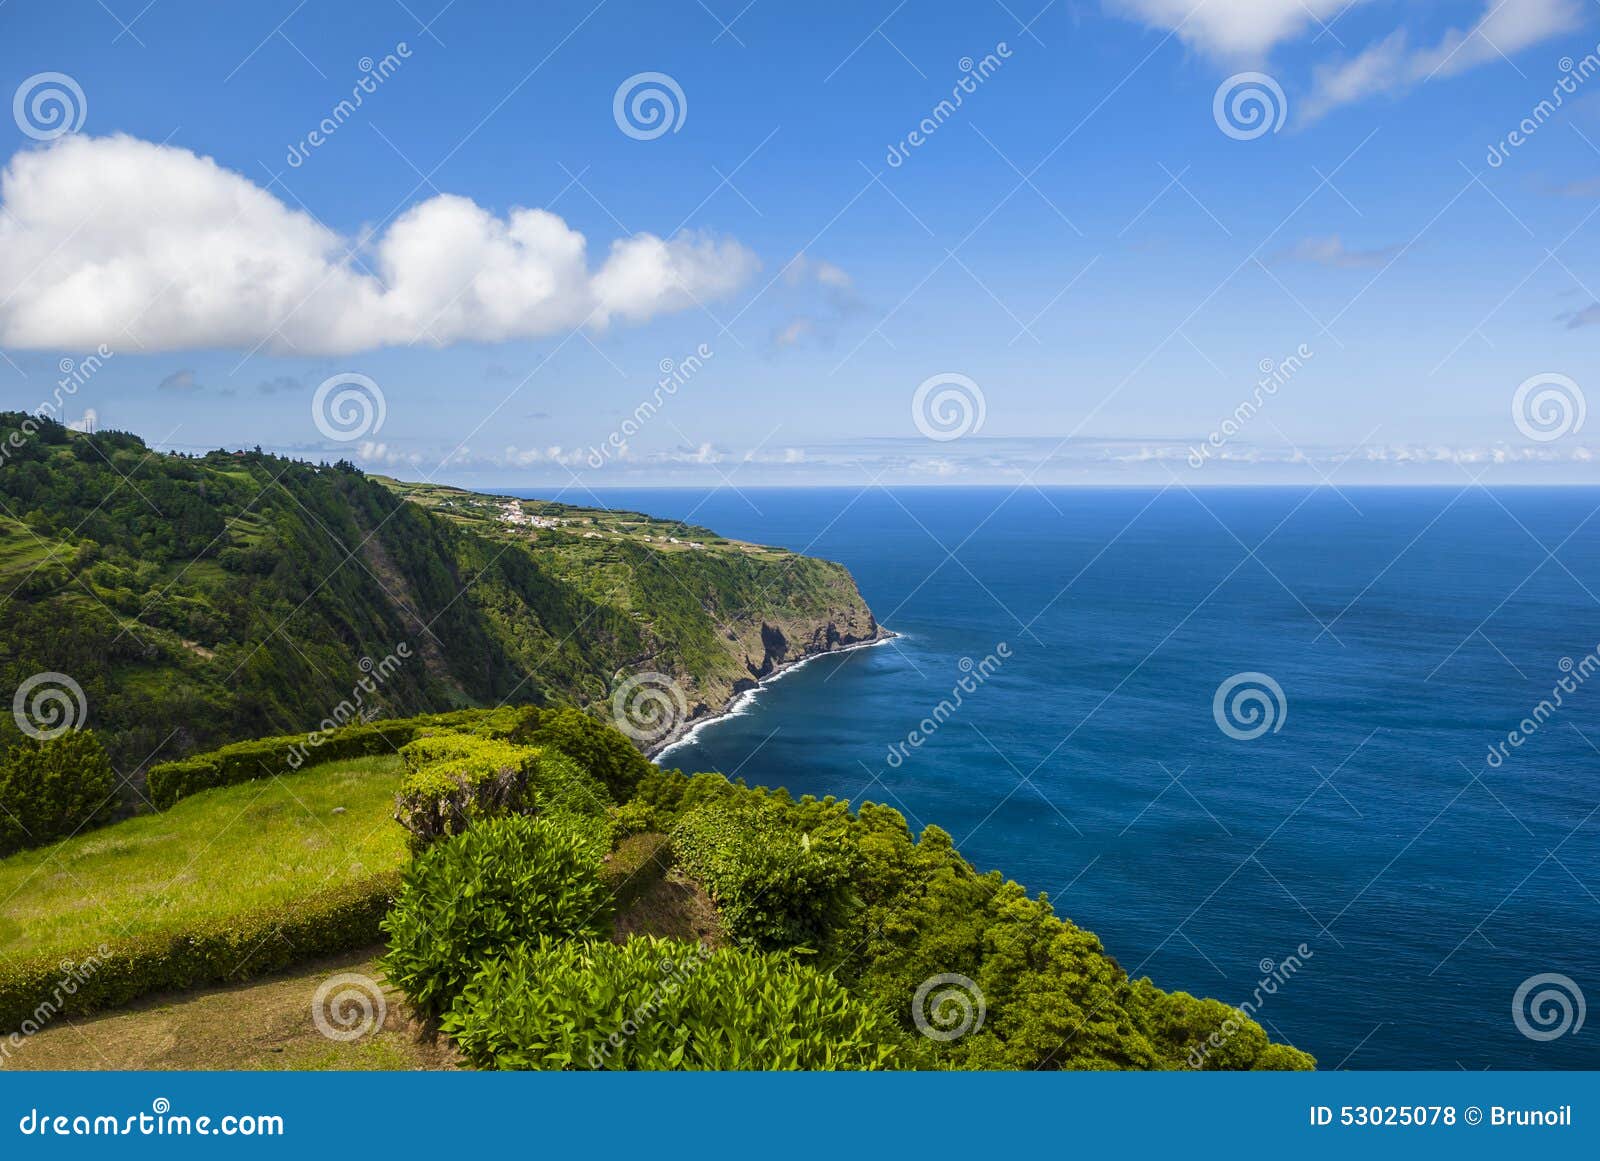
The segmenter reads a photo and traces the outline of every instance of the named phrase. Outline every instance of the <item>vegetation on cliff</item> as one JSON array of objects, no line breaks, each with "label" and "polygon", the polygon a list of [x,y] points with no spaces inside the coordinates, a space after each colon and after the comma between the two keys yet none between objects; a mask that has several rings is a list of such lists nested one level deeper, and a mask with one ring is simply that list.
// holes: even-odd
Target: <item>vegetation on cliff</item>
[{"label": "vegetation on cliff", "polygon": [[[10,441],[25,416],[0,412],[0,442],[8,451],[0,482],[0,687],[10,691],[37,673],[65,673],[82,688],[88,717],[119,772],[134,776],[142,765],[241,738],[313,728],[331,716],[397,716],[506,702],[603,704],[628,671],[660,671],[682,687],[689,711],[719,709],[736,688],[806,649],[874,634],[877,629],[846,571],[837,565],[637,515],[512,500],[370,477],[346,463],[319,466],[252,451],[218,451],[195,457],[154,451],[130,433],[79,433],[34,417],[32,437]],[[17,742],[16,732],[0,724],[0,750]]]}]

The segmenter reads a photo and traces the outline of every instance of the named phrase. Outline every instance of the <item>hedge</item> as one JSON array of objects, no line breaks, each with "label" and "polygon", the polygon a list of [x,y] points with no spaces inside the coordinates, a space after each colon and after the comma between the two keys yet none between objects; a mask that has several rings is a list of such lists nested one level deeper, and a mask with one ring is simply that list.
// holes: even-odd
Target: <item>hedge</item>
[{"label": "hedge", "polygon": [[387,977],[403,990],[416,1010],[432,1017],[444,1011],[484,962],[543,934],[564,938],[600,936],[608,929],[611,897],[599,878],[600,861],[610,838],[590,820],[577,818],[510,816],[485,820],[428,848],[404,871],[397,903],[382,924],[390,946],[381,964]]},{"label": "hedge", "polygon": [[401,757],[409,770],[402,780],[394,817],[410,833],[413,849],[419,852],[440,839],[462,833],[475,820],[509,814],[530,812],[534,804],[528,781],[538,760],[538,750],[497,740],[460,734],[423,737],[401,749]]},{"label": "hedge", "polygon": [[791,950],[823,951],[854,905],[852,853],[835,841],[817,841],[789,825],[783,809],[765,805],[709,805],[696,808],[682,816],[672,832],[671,845],[678,865],[705,886],[735,942],[768,951]]},{"label": "hedge", "polygon": [[380,925],[399,890],[399,873],[392,872],[318,891],[285,908],[255,910],[204,923],[181,932],[141,936],[101,945],[79,963],[47,955],[0,961],[0,1035],[20,1031],[28,1024],[41,1026],[57,1016],[78,1016],[125,1004],[149,994],[245,980],[277,972],[298,963],[380,943],[383,937]]},{"label": "hedge", "polygon": [[0,752],[0,856],[45,844],[110,819],[115,807],[117,780],[104,748],[88,729],[43,740],[22,737],[8,750]]},{"label": "hedge", "polygon": [[474,730],[490,737],[503,736],[524,723],[525,710],[516,706],[485,710],[475,709],[341,726],[316,732],[277,736],[235,743],[211,752],[152,766],[147,775],[146,786],[151,802],[159,809],[166,809],[179,800],[199,791],[287,773],[315,764],[393,753],[427,731],[439,729]]}]

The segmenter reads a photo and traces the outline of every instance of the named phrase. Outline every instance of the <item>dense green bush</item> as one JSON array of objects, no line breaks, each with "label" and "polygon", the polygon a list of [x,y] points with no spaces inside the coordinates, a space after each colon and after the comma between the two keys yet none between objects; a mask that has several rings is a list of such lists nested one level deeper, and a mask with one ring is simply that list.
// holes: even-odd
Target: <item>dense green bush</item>
[{"label": "dense green bush", "polygon": [[351,724],[316,733],[284,735],[235,743],[210,752],[152,766],[147,775],[147,793],[157,809],[165,809],[182,798],[205,789],[288,773],[327,762],[394,753],[428,731],[472,731],[492,738],[510,730],[517,720],[517,710],[510,707],[491,710],[465,710],[410,718]]},{"label": "dense green bush", "polygon": [[472,980],[442,1023],[468,1059],[478,1066],[503,1069],[814,1070],[885,1068],[895,1065],[894,1031],[830,977],[785,957],[732,948],[712,951],[693,943],[638,937],[624,944],[541,941],[490,963]]},{"label": "dense green bush", "polygon": [[381,939],[380,921],[394,899],[399,876],[391,873],[313,893],[287,909],[261,909],[202,924],[182,932],[108,942],[95,949],[85,949],[80,960],[63,961],[57,954],[0,960],[0,1035],[43,1023],[60,1015],[77,1016],[128,1003],[153,992],[182,990],[268,975],[300,962],[372,945]]},{"label": "dense green bush", "polygon": [[572,758],[551,748],[540,751],[530,780],[535,810],[539,813],[562,813],[608,819],[616,812],[616,805],[606,787]]},{"label": "dense green bush", "polygon": [[414,850],[420,850],[442,838],[462,832],[476,820],[514,813],[561,813],[607,819],[616,805],[603,785],[565,754],[495,739],[454,733],[439,733],[419,738],[402,748],[401,755],[408,769],[399,793],[395,817],[411,834]]},{"label": "dense green bush", "polygon": [[[917,840],[898,811],[866,802],[853,814],[845,802],[750,789],[709,773],[685,779],[664,770],[641,780],[638,795],[620,810],[627,824],[670,828],[682,867],[706,883],[735,936],[757,943],[785,933],[793,915],[781,897],[796,836],[805,836],[812,852],[835,852],[847,868],[852,905],[801,909],[807,946],[822,946],[832,971],[855,996],[900,1028],[905,1063],[916,1067],[1014,1069],[1302,1069],[1315,1067],[1311,1056],[1270,1041],[1259,1024],[1224,1004],[1161,991],[1147,980],[1132,980],[1093,935],[1058,917],[1045,896],[1033,897],[997,872],[980,874],[956,850],[948,834],[930,825]],[[914,1006],[920,987],[938,976],[962,977],[973,1015],[959,1036],[937,1039],[922,1034]],[[923,1023],[938,1015],[925,1001]],[[819,899],[838,901],[824,889]]]},{"label": "dense green bush", "polygon": [[623,802],[632,797],[639,783],[656,769],[621,732],[578,709],[562,707],[541,711],[533,728],[523,734],[529,744],[566,754],[603,784],[616,801]]},{"label": "dense green bush", "polygon": [[424,851],[403,873],[403,884],[395,907],[383,924],[391,946],[382,963],[389,978],[403,990],[418,1010],[431,1016],[443,1012],[486,961],[541,936],[574,937],[598,935],[609,925],[610,895],[600,880],[600,862],[609,844],[609,832],[592,820],[561,815],[542,817],[510,816],[482,821]]},{"label": "dense green bush", "polygon": [[538,750],[502,741],[451,733],[418,739],[400,750],[408,769],[398,793],[395,817],[409,832],[414,849],[419,851],[438,840],[464,832],[475,820],[531,811],[534,804],[529,780],[538,758]]},{"label": "dense green bush", "polygon": [[731,935],[740,942],[765,950],[801,949],[814,952],[825,950],[854,900],[850,887],[851,860],[847,849],[832,839],[816,838],[797,826],[779,806],[751,801],[737,805],[708,805],[691,811],[680,818],[672,833],[672,847],[679,864],[706,887]]},{"label": "dense green bush", "polygon": [[45,741],[19,736],[0,756],[0,855],[44,844],[109,818],[115,806],[117,779],[103,747],[90,730],[70,731]]}]

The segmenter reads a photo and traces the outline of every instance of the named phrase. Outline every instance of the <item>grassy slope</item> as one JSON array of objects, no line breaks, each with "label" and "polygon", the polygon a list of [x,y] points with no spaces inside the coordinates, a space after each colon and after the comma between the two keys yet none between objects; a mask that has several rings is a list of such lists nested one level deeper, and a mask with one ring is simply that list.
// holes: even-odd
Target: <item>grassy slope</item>
[{"label": "grassy slope", "polygon": [[398,756],[329,764],[284,777],[204,792],[184,800],[165,813],[141,816],[0,861],[0,951],[6,954],[78,954],[109,938],[183,929],[198,919],[217,917],[258,906],[288,907],[310,888],[353,880],[402,866],[407,856],[403,829],[390,818],[401,773]]},{"label": "grassy slope", "polygon": [[[311,1016],[311,1000],[319,984],[335,974],[354,973],[382,982],[375,948],[303,966],[266,980],[154,997],[121,1010],[79,1019],[61,1018],[24,1043],[5,1067],[45,1070],[112,1069],[194,1069],[399,1070],[457,1068],[453,1047],[416,1024],[401,992],[384,985],[387,1013],[382,1028],[353,1042],[331,1042],[317,1030]],[[702,942],[715,947],[727,942],[713,904],[700,887],[678,874],[653,865],[647,869],[648,885],[616,916],[616,940],[643,934]]]}]

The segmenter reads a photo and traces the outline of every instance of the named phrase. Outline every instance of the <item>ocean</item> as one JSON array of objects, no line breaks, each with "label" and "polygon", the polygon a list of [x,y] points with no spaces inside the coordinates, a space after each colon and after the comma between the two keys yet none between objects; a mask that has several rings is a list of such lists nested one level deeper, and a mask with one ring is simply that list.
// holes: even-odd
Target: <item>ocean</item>
[{"label": "ocean", "polygon": [[800,666],[663,761],[804,793],[888,802],[918,828],[941,826],[980,869],[999,868],[1090,931],[1134,977],[1251,1006],[1268,1031],[1316,1055],[1322,1068],[1600,1068],[1600,1025],[1580,1026],[1585,1000],[1600,991],[1600,489],[1170,489],[1006,488],[605,490],[602,501],[843,562],[894,641]]}]

